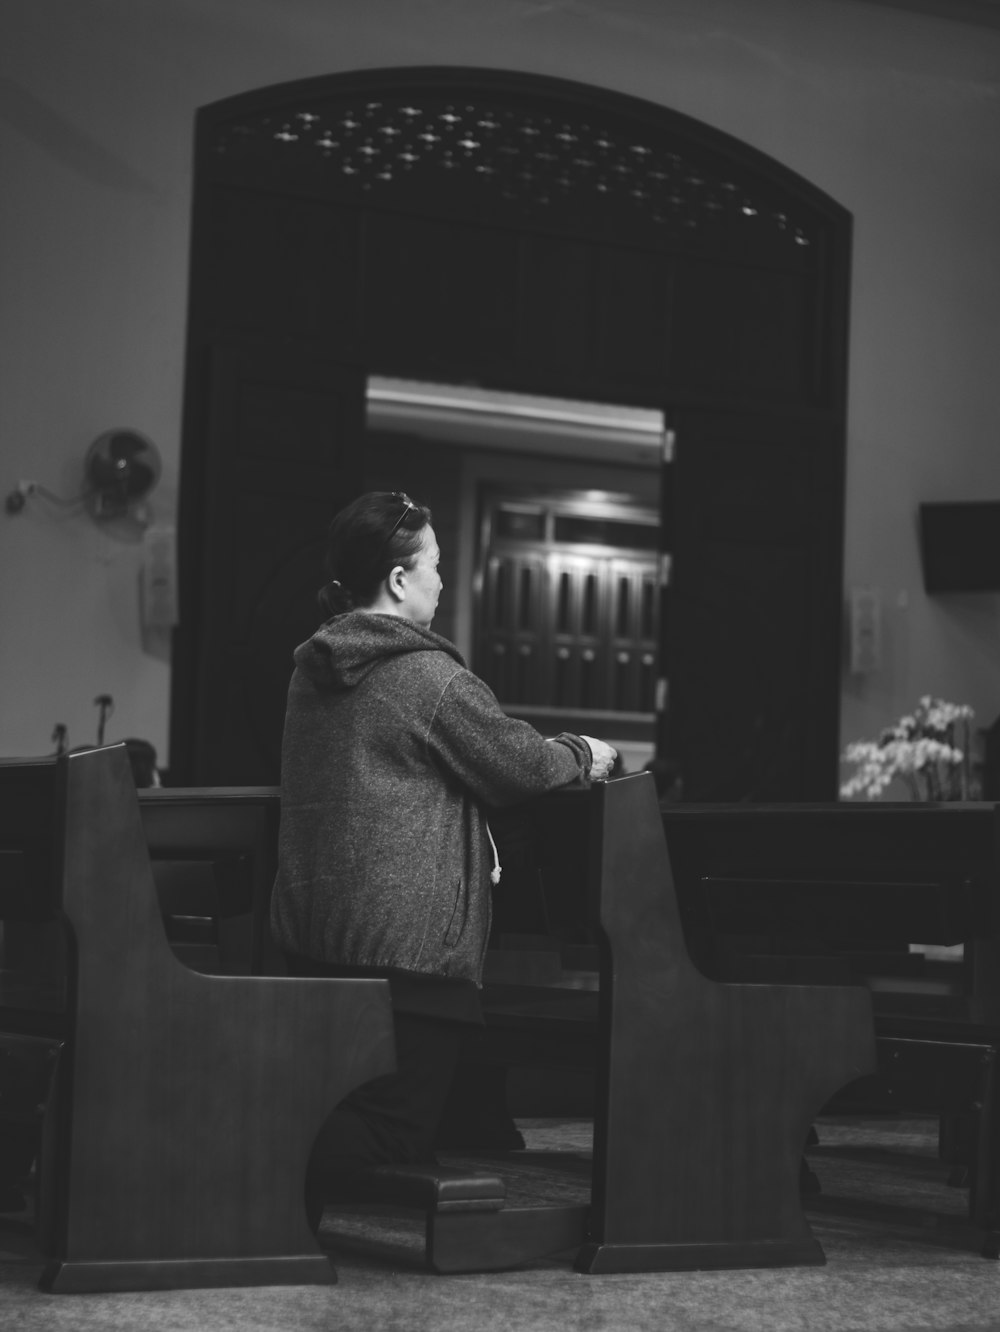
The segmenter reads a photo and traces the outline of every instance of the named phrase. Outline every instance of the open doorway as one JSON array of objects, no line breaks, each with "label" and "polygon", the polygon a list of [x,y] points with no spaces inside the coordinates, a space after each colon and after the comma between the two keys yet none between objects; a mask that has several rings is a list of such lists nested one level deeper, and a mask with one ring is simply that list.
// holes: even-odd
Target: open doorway
[{"label": "open doorway", "polygon": [[658,568],[660,463],[665,422],[658,410],[373,376],[367,382],[365,488],[405,488],[433,509],[445,587],[434,628],[455,642],[471,666],[492,686],[505,710],[551,733],[564,729],[599,734],[620,749],[626,771],[640,770],[654,756],[659,640]]},{"label": "open doorway", "polygon": [[[774,160],[671,109],[602,89],[510,71],[398,68],[340,74],[256,91],[201,109],[197,122],[179,558],[181,618],[173,646],[170,767],[178,782],[218,784],[275,782],[291,653],[313,625],[324,535],[331,514],[365,485],[403,486],[434,504],[442,547],[457,554],[439,624],[474,661],[476,554],[486,484],[576,495],[593,489],[628,495],[620,448],[613,461],[588,455],[579,434],[560,456],[432,439],[412,426],[364,439],[365,390],[371,370],[407,380],[669,409],[675,451],[663,485],[673,491],[660,543],[672,556],[658,645],[660,680],[669,680],[669,706],[658,714],[657,754],[677,763],[686,800],[830,799],[836,790],[843,482],[850,218],[836,202]],[[367,443],[393,450],[376,463]]]}]

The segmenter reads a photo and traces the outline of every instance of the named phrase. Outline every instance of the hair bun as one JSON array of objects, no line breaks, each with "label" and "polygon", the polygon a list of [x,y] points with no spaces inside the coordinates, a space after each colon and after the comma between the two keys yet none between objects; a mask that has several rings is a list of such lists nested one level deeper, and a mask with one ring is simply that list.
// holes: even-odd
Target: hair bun
[{"label": "hair bun", "polygon": [[344,613],[354,607],[354,599],[349,590],[343,586],[339,580],[333,579],[318,591],[317,598],[321,609],[328,618]]}]

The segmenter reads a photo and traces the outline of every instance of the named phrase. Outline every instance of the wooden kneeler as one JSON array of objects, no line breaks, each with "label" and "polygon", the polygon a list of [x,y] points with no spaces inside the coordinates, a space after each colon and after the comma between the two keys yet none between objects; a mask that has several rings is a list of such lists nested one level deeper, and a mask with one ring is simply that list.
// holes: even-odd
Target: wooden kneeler
[{"label": "wooden kneeler", "polygon": [[824,1263],[825,1257],[802,1212],[799,1181],[803,1145],[814,1117],[837,1088],[876,1068],[871,997],[865,988],[712,983],[694,968],[685,949],[666,841],[651,775],[643,774],[598,786],[592,794],[590,859],[602,957],[592,1202],[588,1240],[576,1256],[576,1270],[593,1273]]},{"label": "wooden kneeler", "polygon": [[[340,1201],[390,1205],[394,1208],[422,1211],[425,1219],[424,1263],[427,1269],[440,1274],[505,1270],[542,1257],[577,1247],[585,1236],[589,1207],[578,1205],[507,1208],[505,1183],[499,1176],[439,1165],[387,1165],[366,1171],[360,1176],[352,1192]],[[362,1247],[374,1256],[386,1256],[385,1247],[368,1241]]]},{"label": "wooden kneeler", "polygon": [[209,976],[190,971],[174,958],[164,936],[131,772],[123,745],[70,756],[55,766],[56,827],[63,831],[58,867],[61,906],[72,938],[66,1045],[57,1077],[55,1141],[42,1157],[42,1196],[53,1198],[41,1235],[50,1259],[41,1278],[42,1289],[63,1292],[335,1281],[337,1276],[307,1223],[303,1184],[309,1152],[324,1117],[354,1086],[395,1067],[388,983],[381,981]]}]

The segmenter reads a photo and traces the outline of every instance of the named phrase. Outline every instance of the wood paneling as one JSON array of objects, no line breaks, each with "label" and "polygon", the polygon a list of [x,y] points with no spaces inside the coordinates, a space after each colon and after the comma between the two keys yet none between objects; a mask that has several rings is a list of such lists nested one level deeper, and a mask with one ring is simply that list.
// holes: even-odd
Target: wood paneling
[{"label": "wood paneling", "polygon": [[175,736],[184,727],[195,752],[188,761],[212,785],[276,780],[286,691],[292,668],[291,650],[311,633],[319,620],[315,594],[325,580],[322,559],[327,525],[333,512],[360,490],[365,375],[312,347],[230,345],[215,348],[208,387],[209,429],[202,442],[206,509],[201,530],[190,534],[185,554],[188,565],[181,645],[197,663],[197,717],[173,717]]},{"label": "wood paneling", "polygon": [[491,378],[510,374],[514,350],[518,259],[517,232],[457,224],[450,221],[371,212],[365,219],[363,338],[366,362],[380,373],[414,375],[435,379]]},{"label": "wood paneling", "polygon": [[[686,799],[723,801],[826,798],[835,781],[837,751],[836,710],[813,705],[835,690],[839,676],[839,624],[815,589],[830,586],[836,574],[840,476],[829,468],[831,451],[817,447],[823,424],[798,416],[681,412],[676,415],[677,442],[673,533],[674,555],[666,652],[672,699],[669,744],[681,762]],[[683,645],[697,642],[696,653]]]}]

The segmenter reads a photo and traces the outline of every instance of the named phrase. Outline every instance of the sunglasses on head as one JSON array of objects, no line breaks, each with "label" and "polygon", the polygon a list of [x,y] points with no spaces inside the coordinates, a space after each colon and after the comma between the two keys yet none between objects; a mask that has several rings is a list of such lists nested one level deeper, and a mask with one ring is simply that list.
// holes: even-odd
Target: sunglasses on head
[{"label": "sunglasses on head", "polygon": [[384,544],[387,547],[410,511],[415,511],[418,507],[404,492],[391,492],[393,498],[402,503],[404,507],[389,533]]},{"label": "sunglasses on head", "polygon": [[404,492],[391,492],[392,497],[399,501],[403,506],[402,511],[382,544],[379,554],[379,562],[383,558],[390,545],[393,538],[409,512],[418,510],[418,506]]}]

